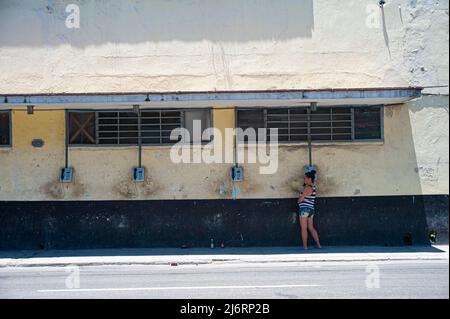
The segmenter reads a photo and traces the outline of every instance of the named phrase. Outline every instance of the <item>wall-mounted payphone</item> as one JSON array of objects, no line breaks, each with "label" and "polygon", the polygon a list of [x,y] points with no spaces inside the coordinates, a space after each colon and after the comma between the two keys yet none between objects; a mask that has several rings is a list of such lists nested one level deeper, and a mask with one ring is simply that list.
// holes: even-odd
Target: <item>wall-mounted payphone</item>
[{"label": "wall-mounted payphone", "polygon": [[133,181],[136,182],[144,182],[145,180],[145,168],[141,167],[134,167],[132,170]]},{"label": "wall-mounted payphone", "polygon": [[65,183],[71,183],[73,179],[73,168],[66,167],[61,169],[60,180],[60,182]]},{"label": "wall-mounted payphone", "polygon": [[244,175],[243,168],[239,166],[233,166],[231,169],[231,180],[237,182],[243,181],[244,177]]}]

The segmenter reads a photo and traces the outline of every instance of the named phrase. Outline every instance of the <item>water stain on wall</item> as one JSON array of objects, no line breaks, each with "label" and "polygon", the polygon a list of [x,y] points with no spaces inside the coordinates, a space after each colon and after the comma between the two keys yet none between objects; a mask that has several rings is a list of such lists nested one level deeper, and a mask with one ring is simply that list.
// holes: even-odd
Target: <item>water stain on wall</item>
[{"label": "water stain on wall", "polygon": [[303,187],[303,176],[296,176],[291,178],[290,178],[287,183],[289,187],[293,192],[298,193],[302,191]]},{"label": "water stain on wall", "polygon": [[[217,177],[211,180],[210,185],[212,187],[208,188],[214,193],[213,195],[219,194],[222,198],[227,198],[231,195],[231,191],[232,187],[230,177],[227,171],[224,175],[223,173],[220,177]],[[215,171],[211,171],[211,176],[214,176]]]},{"label": "water stain on wall", "polygon": [[317,188],[318,196],[326,196],[337,192],[338,185],[335,180],[331,177],[325,176],[327,177],[319,178],[315,184],[316,184]]},{"label": "water stain on wall", "polygon": [[132,199],[137,197],[138,196],[136,184],[131,181],[127,180],[128,181],[121,181],[118,185],[114,186],[114,192],[120,197],[127,199]]},{"label": "water stain on wall", "polygon": [[140,197],[146,198],[157,193],[161,190],[161,186],[152,176],[147,176],[144,182],[133,182],[130,175],[127,180],[122,180],[120,183],[113,187],[113,192],[118,196],[125,199],[134,199]]},{"label": "water stain on wall", "polygon": [[86,193],[86,187],[84,184],[78,183],[75,181],[74,183],[68,184],[66,186],[66,191],[68,191],[70,195],[70,197],[74,198],[79,199],[84,197]]},{"label": "water stain on wall", "polygon": [[245,176],[243,181],[241,182],[234,182],[234,187],[238,187],[240,189],[240,193],[243,195],[246,195],[252,192],[256,192],[258,188],[258,184],[257,184],[253,181],[249,180],[248,176]]},{"label": "water stain on wall", "polygon": [[224,197],[228,196],[230,191],[230,185],[226,182],[220,183],[219,181],[219,185],[217,191],[219,194],[220,195]]},{"label": "water stain on wall", "polygon": [[[333,178],[326,175],[326,171],[321,174],[321,172],[318,168],[317,174],[317,178],[314,184],[317,188],[318,196],[322,196],[330,194],[335,192],[338,186],[335,182]],[[303,172],[301,172],[288,179],[286,183],[287,187],[292,191],[294,196],[298,196],[302,192],[304,183]]]},{"label": "water stain on wall", "polygon": [[[50,198],[55,199],[79,199],[83,198],[86,194],[86,185],[78,181],[75,177],[71,183],[63,183],[58,180],[54,180],[47,183],[43,185],[40,189],[42,193],[47,194]],[[75,171],[74,174],[76,176]]]},{"label": "water stain on wall", "polygon": [[394,114],[393,107],[387,106],[384,107],[384,113],[385,111],[384,115],[387,117],[391,118]]},{"label": "water stain on wall", "polygon": [[50,181],[42,186],[41,189],[41,193],[43,193],[49,196],[50,198],[55,199],[63,199],[65,194],[63,184],[58,181]]},{"label": "water stain on wall", "polygon": [[153,195],[158,192],[161,188],[161,186],[155,179],[150,176],[148,176],[143,184],[139,185],[138,186],[138,190],[141,190],[141,192],[144,196],[148,196]]},{"label": "water stain on wall", "polygon": [[211,189],[214,193],[213,195],[219,194],[223,198],[229,198],[234,194],[237,199],[241,195],[247,195],[258,190],[258,184],[248,178],[251,175],[244,173],[244,180],[239,182],[235,182],[231,181],[230,173],[228,171],[220,177],[216,179],[211,182]]}]

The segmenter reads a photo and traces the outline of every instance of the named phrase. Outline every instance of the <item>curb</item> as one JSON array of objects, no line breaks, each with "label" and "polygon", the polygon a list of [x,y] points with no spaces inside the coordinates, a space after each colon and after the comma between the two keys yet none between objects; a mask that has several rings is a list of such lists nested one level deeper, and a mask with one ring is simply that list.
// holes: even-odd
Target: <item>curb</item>
[{"label": "curb", "polygon": [[76,260],[76,258],[66,258],[70,260],[57,260],[51,261],[46,258],[43,260],[25,260],[21,259],[17,260],[12,259],[0,260],[0,268],[17,267],[63,267],[68,265],[89,266],[113,266],[136,265],[152,265],[159,266],[163,265],[176,266],[182,265],[231,264],[236,264],[240,263],[247,264],[262,263],[266,264],[271,263],[284,263],[307,262],[362,262],[405,261],[449,260],[448,254],[444,253],[437,256],[422,255],[406,256],[397,256],[393,255],[387,256],[373,256],[335,257],[331,256],[327,257],[313,256],[312,255],[293,258],[269,259],[263,257],[259,258],[241,256],[232,258],[208,258],[184,260],[177,256],[170,257],[163,260],[97,260],[93,261],[87,260]]}]

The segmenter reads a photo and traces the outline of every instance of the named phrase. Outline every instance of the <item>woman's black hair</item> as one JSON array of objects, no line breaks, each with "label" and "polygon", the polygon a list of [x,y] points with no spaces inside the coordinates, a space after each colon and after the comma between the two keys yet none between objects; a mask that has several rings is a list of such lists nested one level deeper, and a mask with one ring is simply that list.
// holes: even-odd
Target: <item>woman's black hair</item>
[{"label": "woman's black hair", "polygon": [[304,174],[309,178],[311,178],[311,179],[314,184],[316,172],[315,171],[311,171]]}]

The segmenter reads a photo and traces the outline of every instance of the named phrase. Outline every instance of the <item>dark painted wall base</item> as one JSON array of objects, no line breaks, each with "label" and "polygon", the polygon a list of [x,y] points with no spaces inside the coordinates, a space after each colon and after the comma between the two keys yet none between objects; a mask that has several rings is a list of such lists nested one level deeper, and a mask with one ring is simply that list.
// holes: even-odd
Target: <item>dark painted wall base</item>
[{"label": "dark painted wall base", "polygon": [[[241,199],[237,200],[163,200],[137,201],[76,201],[0,202],[0,249],[68,249],[152,247],[209,246],[211,237],[216,245],[223,243],[227,246],[281,246],[300,245],[300,234],[295,199]],[[408,196],[319,198],[317,205],[318,214],[315,220],[323,245],[386,245],[429,244],[428,234],[432,229],[438,233],[438,243],[448,243],[448,195]]]}]

